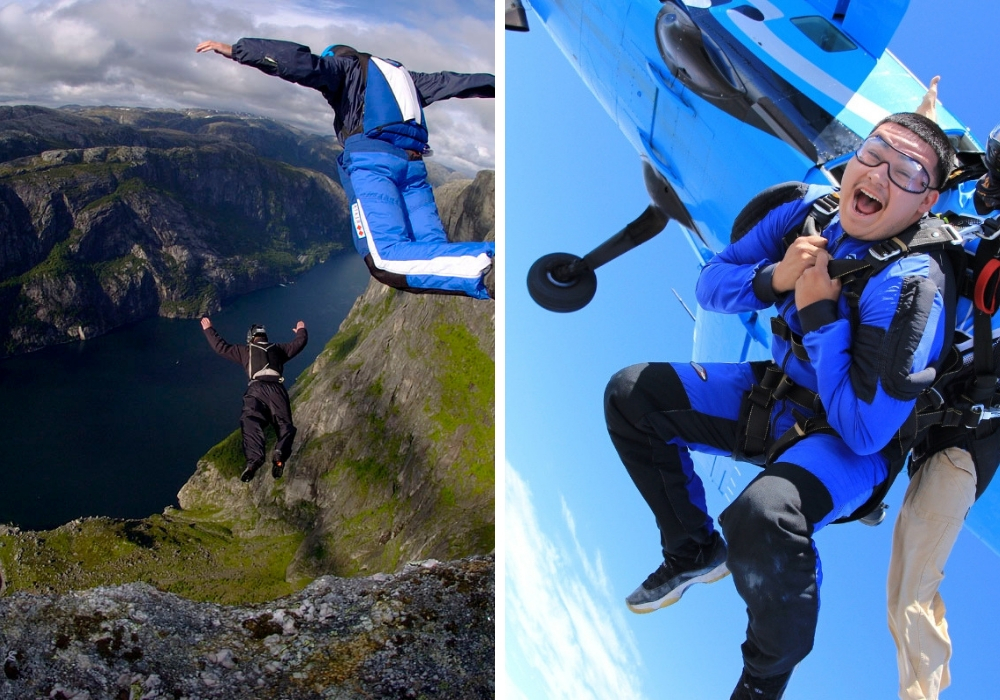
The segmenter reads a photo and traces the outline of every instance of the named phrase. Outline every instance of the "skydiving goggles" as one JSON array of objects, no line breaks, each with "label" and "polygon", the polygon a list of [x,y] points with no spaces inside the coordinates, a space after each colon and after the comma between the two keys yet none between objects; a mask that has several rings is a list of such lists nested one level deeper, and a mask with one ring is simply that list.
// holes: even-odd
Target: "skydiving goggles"
[{"label": "skydiving goggles", "polygon": [[900,151],[885,141],[881,136],[873,134],[866,139],[855,154],[858,161],[869,167],[876,167],[886,162],[888,168],[889,180],[908,193],[921,194],[930,189],[930,175],[924,166],[914,158]]}]

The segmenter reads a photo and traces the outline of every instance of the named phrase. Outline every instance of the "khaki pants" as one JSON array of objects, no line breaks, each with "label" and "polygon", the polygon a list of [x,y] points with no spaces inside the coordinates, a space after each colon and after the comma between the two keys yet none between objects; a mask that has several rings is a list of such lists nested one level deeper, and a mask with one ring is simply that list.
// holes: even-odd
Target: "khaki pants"
[{"label": "khaki pants", "polygon": [[945,606],[937,589],[944,577],[944,566],[975,498],[976,472],[969,452],[958,448],[949,448],[932,456],[917,472],[911,480],[895,525],[887,586],[889,627],[896,645],[900,684],[899,697],[903,700],[937,700],[939,692],[950,685],[949,661],[951,654],[951,644],[945,619]]}]

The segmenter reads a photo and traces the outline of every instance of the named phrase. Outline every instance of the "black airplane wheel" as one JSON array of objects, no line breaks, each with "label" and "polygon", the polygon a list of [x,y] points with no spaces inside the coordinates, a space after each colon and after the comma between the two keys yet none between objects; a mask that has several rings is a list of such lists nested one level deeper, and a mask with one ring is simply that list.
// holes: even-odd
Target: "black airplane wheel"
[{"label": "black airplane wheel", "polygon": [[566,253],[552,253],[540,258],[530,267],[527,278],[528,291],[533,300],[547,310],[563,313],[576,311],[584,307],[596,294],[597,279],[594,271],[582,266],[575,272],[567,274],[570,264],[583,262],[578,256]]}]

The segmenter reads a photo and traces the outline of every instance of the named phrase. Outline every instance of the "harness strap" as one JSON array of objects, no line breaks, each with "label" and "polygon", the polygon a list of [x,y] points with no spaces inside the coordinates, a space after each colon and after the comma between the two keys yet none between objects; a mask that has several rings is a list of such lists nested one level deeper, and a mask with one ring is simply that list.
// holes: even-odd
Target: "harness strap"
[{"label": "harness strap", "polygon": [[741,448],[743,455],[750,457],[763,454],[765,450],[770,430],[770,415],[774,400],[772,394],[757,384],[749,391],[745,400],[747,407],[743,422],[745,429]]},{"label": "harness strap", "polygon": [[794,425],[775,441],[768,450],[766,463],[771,464],[788,449],[801,440],[809,435],[821,433],[836,435],[836,432],[829,423],[825,415],[821,415],[807,418],[797,415]]},{"label": "harness strap", "polygon": [[770,323],[772,334],[780,339],[784,340],[790,344],[794,356],[798,359],[804,362],[809,362],[810,358],[806,349],[803,343],[803,339],[801,335],[792,331],[790,327],[783,317],[779,316],[771,317]]},{"label": "harness strap", "polygon": [[825,229],[839,209],[839,202],[840,198],[839,191],[833,191],[815,200],[812,204],[809,212],[801,229],[794,229],[788,232],[783,239],[786,250],[799,235],[810,235],[805,232],[810,220],[815,228],[815,232],[818,233]]},{"label": "harness strap", "polygon": [[[770,423],[771,413],[775,403],[781,400],[787,400],[820,416],[825,414],[822,404],[817,393],[797,384],[776,364],[768,363],[758,383],[747,392],[745,399],[745,407],[742,412],[743,438],[741,447],[743,455],[751,457],[767,454],[769,464],[772,455],[776,454],[773,445],[769,450],[767,445],[771,427]],[[808,419],[801,420],[807,423]]]},{"label": "harness strap", "polygon": [[[840,279],[842,283],[842,293],[852,311],[852,327],[856,325],[860,299],[867,281],[896,258],[912,253],[939,250],[945,250],[950,246],[960,246],[963,240],[955,228],[942,222],[939,226],[917,226],[897,236],[873,245],[862,259],[834,259],[829,262],[828,269],[831,279]],[[787,234],[785,238],[786,248],[797,236],[806,235],[808,230],[822,230],[836,211],[836,199],[830,194],[815,201],[802,227]],[[775,336],[790,343],[794,356],[801,361],[809,362],[808,353],[804,346],[801,335],[792,330],[781,316],[771,319],[771,330]],[[993,304],[1000,304],[1000,263],[998,261],[996,282],[992,288]],[[811,229],[809,222],[811,218],[818,226],[820,217],[827,217],[821,228]],[[1000,236],[996,243],[1000,247]]]}]

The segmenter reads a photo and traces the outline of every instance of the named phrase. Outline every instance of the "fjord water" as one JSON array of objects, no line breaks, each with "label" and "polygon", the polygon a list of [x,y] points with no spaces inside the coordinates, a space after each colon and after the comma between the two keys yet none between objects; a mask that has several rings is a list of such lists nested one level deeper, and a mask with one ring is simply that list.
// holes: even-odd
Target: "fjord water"
[{"label": "fjord water", "polygon": [[[198,320],[178,320],[154,318],[96,339],[55,347],[0,362],[0,522],[28,529],[49,529],[79,517],[100,515],[121,518],[141,518],[176,504],[176,493],[195,470],[197,461],[212,446],[237,428],[246,378],[239,366],[216,355],[206,342]],[[294,323],[303,319],[309,331],[308,347],[285,367],[288,388],[323,349],[368,283],[368,271],[358,255],[341,254],[303,274],[292,284],[258,291],[232,301],[210,318],[229,343],[242,343],[250,323],[264,323],[273,342],[290,342]]]}]

